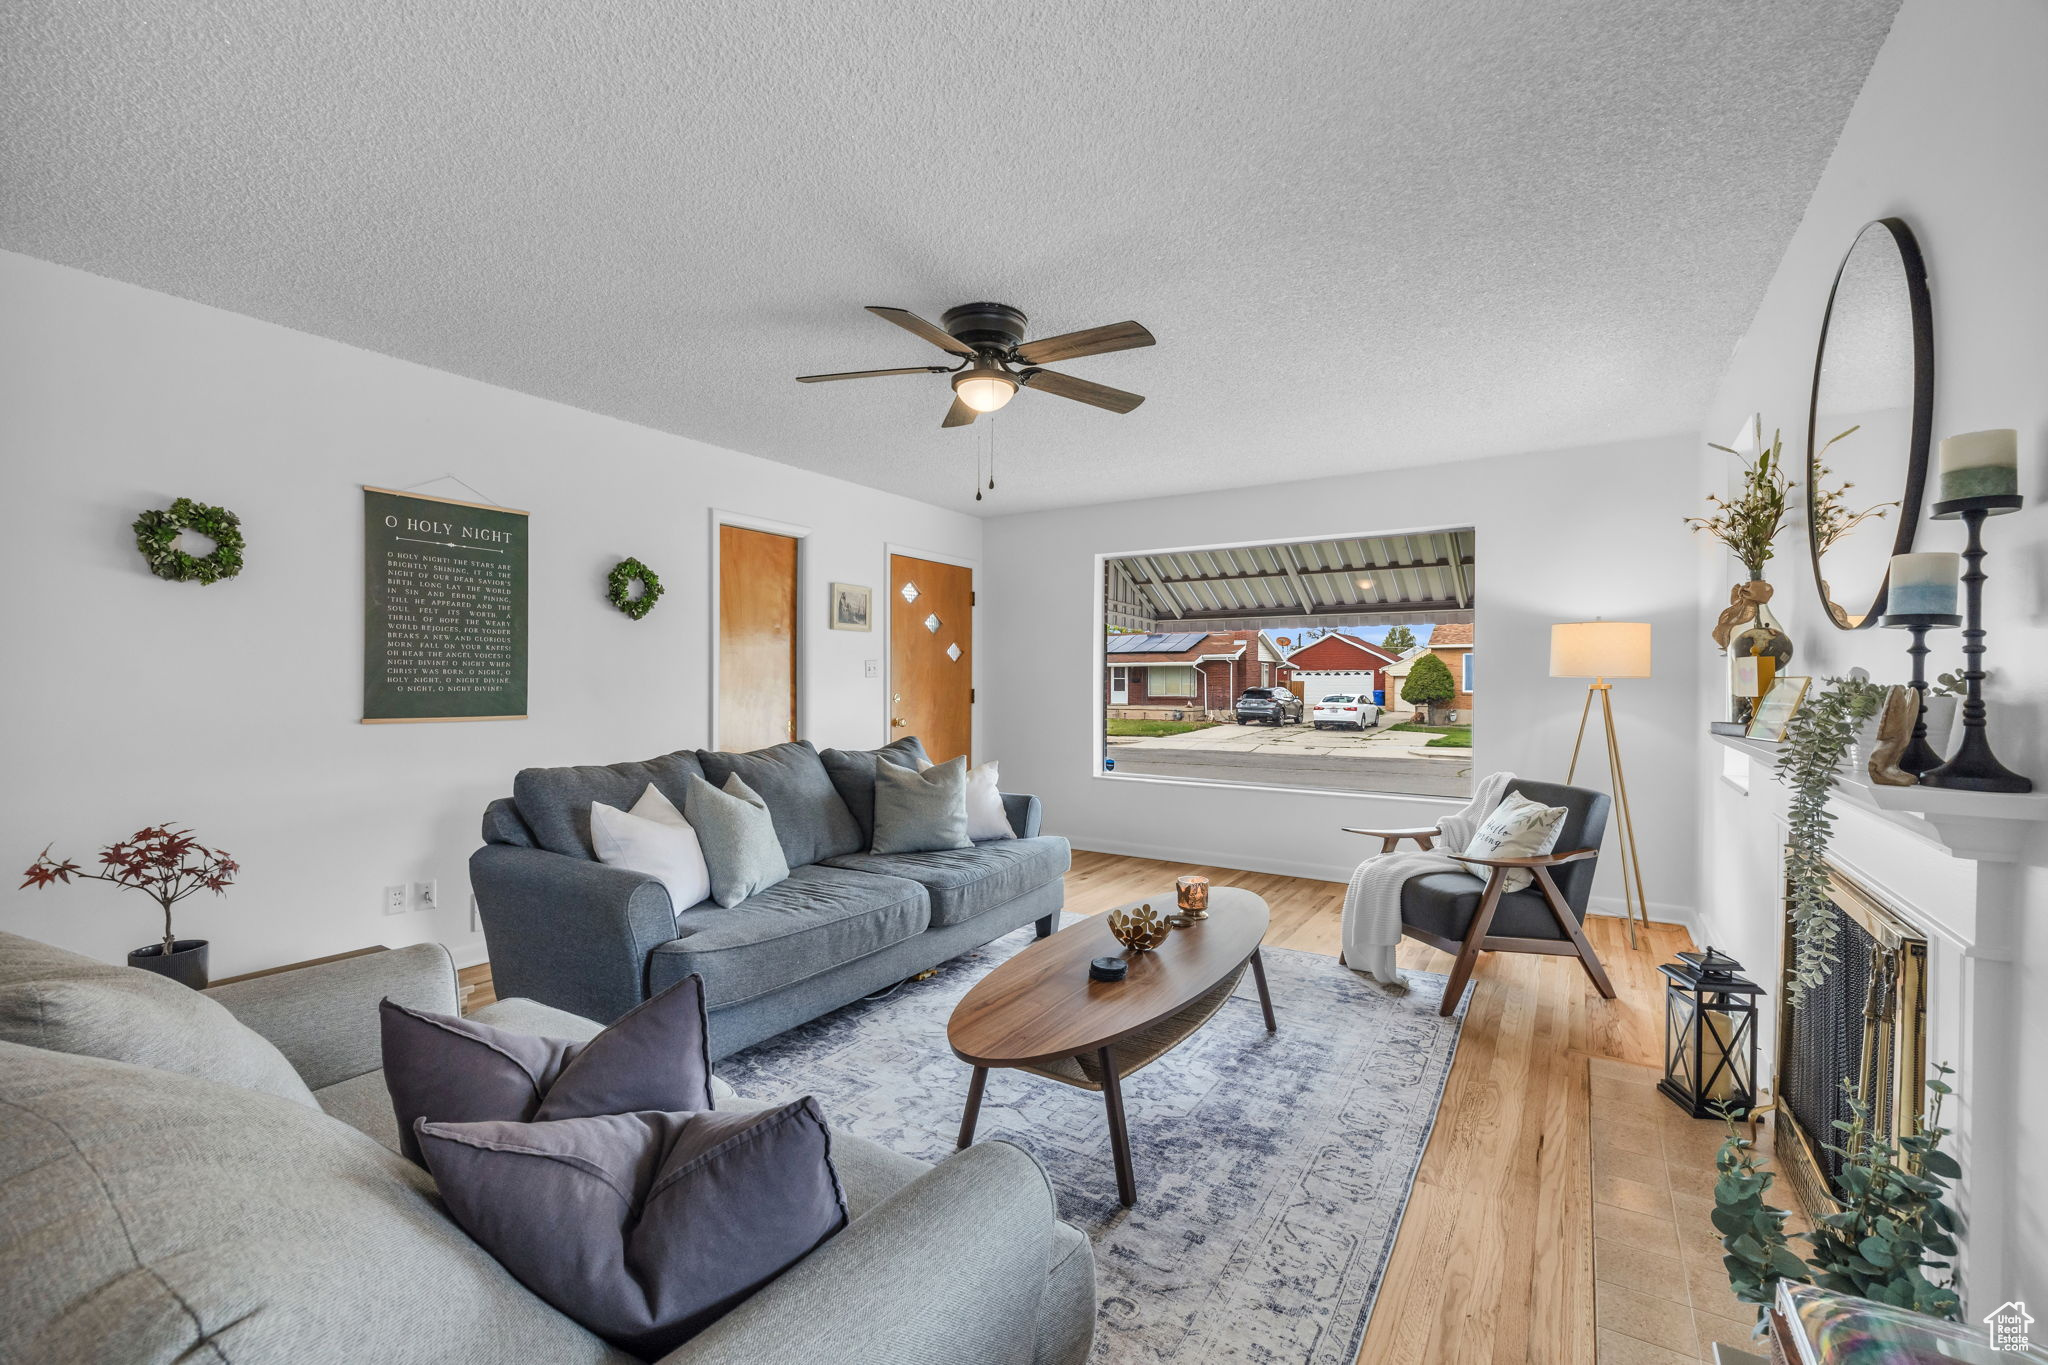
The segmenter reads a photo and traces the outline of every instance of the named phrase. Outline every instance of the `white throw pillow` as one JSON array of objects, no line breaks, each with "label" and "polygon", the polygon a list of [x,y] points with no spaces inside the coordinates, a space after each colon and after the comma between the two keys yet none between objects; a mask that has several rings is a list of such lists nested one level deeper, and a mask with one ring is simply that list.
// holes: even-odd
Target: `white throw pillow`
[{"label": "white throw pillow", "polygon": [[710,874],[697,833],[671,801],[650,783],[629,813],[602,803],[593,803],[590,812],[592,841],[600,862],[649,875],[664,883],[677,915],[711,898]]},{"label": "white throw pillow", "polygon": [[[1531,857],[1552,852],[1559,836],[1568,808],[1546,806],[1510,791],[1489,816],[1461,853],[1484,857],[1503,858]],[[1506,893],[1525,889],[1534,882],[1534,873],[1529,869],[1508,869],[1503,889]],[[1483,866],[1473,866],[1474,873],[1486,878],[1494,870]]]},{"label": "white throw pillow", "polygon": [[966,795],[968,838],[974,842],[1014,839],[1016,835],[1004,808],[999,789],[998,762],[991,760],[969,771]]}]

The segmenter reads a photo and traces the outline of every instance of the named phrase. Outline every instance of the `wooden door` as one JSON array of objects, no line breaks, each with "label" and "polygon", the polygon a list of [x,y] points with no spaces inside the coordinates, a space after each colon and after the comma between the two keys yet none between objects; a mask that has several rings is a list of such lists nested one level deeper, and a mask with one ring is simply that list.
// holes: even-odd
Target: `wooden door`
[{"label": "wooden door", "polygon": [[898,554],[890,559],[890,741],[908,735],[918,736],[934,763],[971,755],[972,659],[972,608],[974,604],[972,569]]},{"label": "wooden door", "polygon": [[718,707],[714,748],[746,752],[796,738],[797,672],[797,540],[792,537],[730,525],[720,525]]}]

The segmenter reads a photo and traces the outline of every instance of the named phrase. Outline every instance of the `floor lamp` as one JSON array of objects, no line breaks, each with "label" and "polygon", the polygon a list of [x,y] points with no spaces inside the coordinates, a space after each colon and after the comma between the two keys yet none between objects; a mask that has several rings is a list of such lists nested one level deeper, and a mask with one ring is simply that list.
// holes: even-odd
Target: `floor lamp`
[{"label": "floor lamp", "polygon": [[1590,679],[1566,782],[1573,783],[1595,695],[1601,704],[1610,779],[1620,835],[1621,871],[1630,947],[1637,947],[1637,920],[1639,916],[1646,936],[1649,922],[1628,794],[1611,703],[1611,679],[1651,677],[1651,627],[1648,623],[1596,621],[1553,624],[1551,635],[1551,676]]}]

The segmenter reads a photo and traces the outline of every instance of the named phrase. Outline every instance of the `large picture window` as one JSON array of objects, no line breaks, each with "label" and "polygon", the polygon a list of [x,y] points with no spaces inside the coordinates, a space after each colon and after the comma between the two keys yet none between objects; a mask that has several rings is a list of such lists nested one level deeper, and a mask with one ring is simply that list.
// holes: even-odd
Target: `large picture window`
[{"label": "large picture window", "polygon": [[1119,777],[1306,789],[1461,797],[1470,794],[1476,556],[1474,532],[1467,527],[1239,545],[1180,547],[1103,557],[1102,772]]}]

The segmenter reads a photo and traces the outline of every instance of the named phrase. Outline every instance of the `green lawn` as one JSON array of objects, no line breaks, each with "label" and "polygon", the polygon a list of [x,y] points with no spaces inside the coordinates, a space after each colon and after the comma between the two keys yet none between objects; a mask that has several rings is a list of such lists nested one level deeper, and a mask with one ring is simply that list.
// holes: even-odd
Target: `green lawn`
[{"label": "green lawn", "polygon": [[1120,718],[1108,718],[1107,723],[1107,735],[1114,737],[1156,737],[1184,733],[1212,727],[1218,722],[1198,721],[1174,721]]},{"label": "green lawn", "polygon": [[1441,735],[1456,732],[1469,734],[1470,726],[1432,725],[1409,722],[1401,722],[1385,728],[1393,731],[1437,734]]},{"label": "green lawn", "polygon": [[1438,737],[1427,742],[1424,747],[1470,747],[1472,742],[1470,727],[1452,727]]}]

